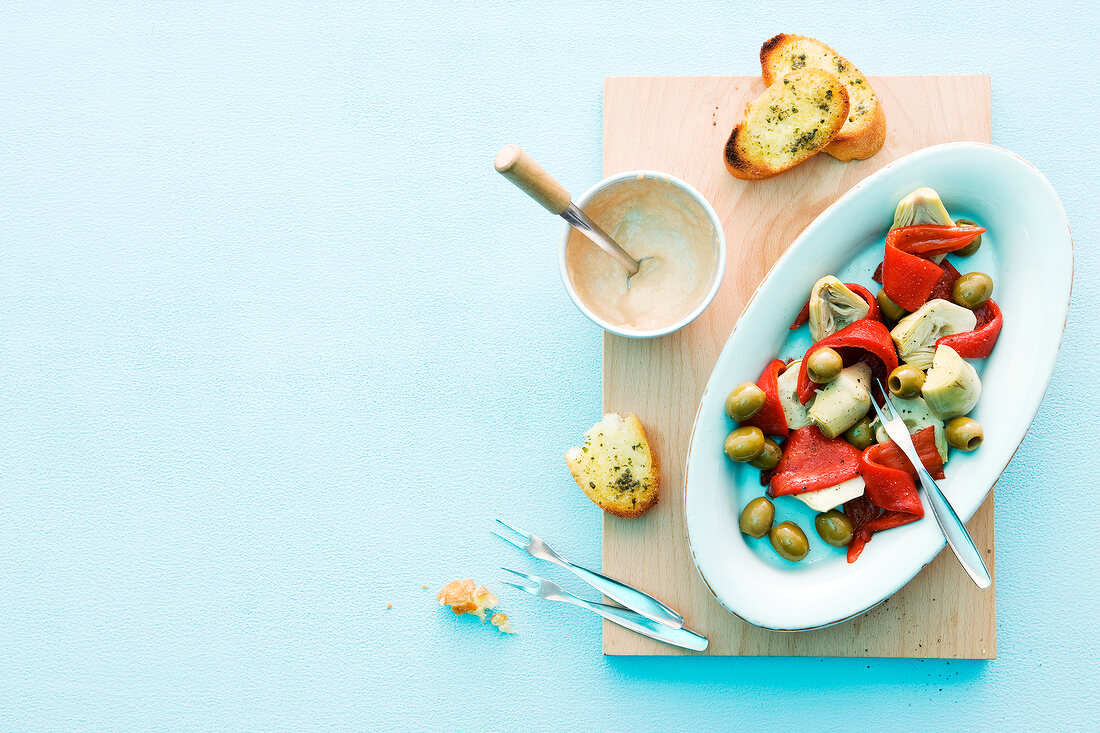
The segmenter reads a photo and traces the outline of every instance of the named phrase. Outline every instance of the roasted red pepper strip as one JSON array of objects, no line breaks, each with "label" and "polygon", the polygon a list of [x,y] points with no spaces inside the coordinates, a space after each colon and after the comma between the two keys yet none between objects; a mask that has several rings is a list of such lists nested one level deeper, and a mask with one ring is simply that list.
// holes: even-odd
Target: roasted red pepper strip
[{"label": "roasted red pepper strip", "polygon": [[[913,522],[923,517],[924,512],[916,487],[912,465],[896,445],[890,442],[871,446],[862,453],[860,460],[860,474],[866,483],[864,496],[847,503],[844,509],[845,513],[853,523],[853,537],[848,547],[847,558],[849,563],[855,562],[874,533]],[[922,462],[936,478],[942,478],[942,462],[935,446],[934,428],[930,426],[913,434],[913,441]]]},{"label": "roasted red pepper strip", "polygon": [[942,268],[943,273],[933,288],[932,292],[929,296],[929,300],[934,299],[942,299],[951,301],[953,297],[953,288],[956,281],[961,277],[961,273],[948,261],[945,259],[938,265]]},{"label": "roasted red pepper strip", "polygon": [[944,269],[924,258],[951,252],[964,247],[985,230],[980,227],[965,226],[953,227],[938,225],[915,225],[890,231],[886,237],[884,258],[881,271],[881,281],[886,294],[900,306],[909,311],[914,311],[929,299],[938,282],[945,276]]},{"label": "roasted red pepper strip", "polygon": [[809,302],[807,301],[798,314],[796,318],[789,328],[791,330],[795,330],[808,322],[809,316]]},{"label": "roasted red pepper strip", "polygon": [[883,510],[873,504],[867,497],[864,495],[844,503],[843,512],[853,524],[853,535],[847,549],[847,560],[849,564],[855,562],[870,539],[872,532],[870,525],[883,514]]},{"label": "roasted red pepper strip", "polygon": [[832,439],[826,438],[815,425],[793,430],[783,449],[783,455],[771,479],[768,493],[773,497],[807,492],[827,488],[856,477],[859,473],[861,452],[842,438]]},{"label": "roasted red pepper strip", "polygon": [[943,269],[928,260],[916,255],[908,253],[890,245],[888,240],[882,266],[882,282],[884,291],[897,305],[910,312],[915,311],[928,300],[936,284],[943,275]]},{"label": "roasted red pepper strip", "polygon": [[[869,290],[858,284],[854,283],[844,283],[844,285],[861,297],[869,304],[869,312],[866,318],[873,320],[882,321],[876,298]],[[809,321],[809,304],[808,300],[796,317],[795,321],[790,325],[790,330],[795,330]]]},{"label": "roasted red pepper strip", "polygon": [[[912,439],[919,458],[932,477],[937,480],[944,478],[943,467],[943,462],[935,442],[935,429],[931,425],[912,434]],[[874,445],[866,449],[865,454],[869,451],[873,451],[873,460],[878,464],[907,471],[915,479],[917,478],[915,470],[910,462],[903,452],[895,443],[889,441],[884,443]]]},{"label": "roasted red pepper strip", "polygon": [[[894,511],[885,511],[877,507],[864,495],[845,504],[843,512],[853,521],[853,536],[847,548],[847,563],[855,563],[874,533],[905,525],[922,518],[909,513]],[[895,471],[911,486],[915,487],[911,479],[903,472]]]},{"label": "roasted red pepper strip", "polygon": [[[940,299],[951,300],[952,296],[954,283],[962,275],[948,260],[942,260],[939,265],[943,271],[943,273],[930,294],[928,299]],[[871,278],[881,284],[883,264],[880,262]]]},{"label": "roasted red pepper strip", "polygon": [[830,347],[838,350],[847,367],[870,355],[875,359],[872,365],[873,373],[884,381],[889,373],[898,366],[897,355],[888,330],[881,322],[865,319],[855,322],[838,332],[821,340],[809,348],[801,362],[797,384],[799,400],[804,404],[812,398],[816,387],[809,379],[807,372],[807,357],[818,348]]},{"label": "roasted red pepper strip", "polygon": [[948,253],[963,248],[987,230],[979,226],[954,226],[922,224],[898,228],[890,231],[885,239],[887,247],[893,246],[904,252],[929,257]]},{"label": "roasted red pepper strip", "polygon": [[881,322],[882,320],[876,297],[867,288],[855,283],[845,283],[846,286],[866,301],[869,306],[869,311],[866,317],[867,319]]},{"label": "roasted red pepper strip", "polygon": [[773,360],[764,370],[757,383],[766,396],[765,403],[757,413],[743,424],[758,427],[767,435],[787,437],[789,433],[785,415],[779,397],[777,381],[779,373],[787,366],[780,360]]},{"label": "roasted red pepper strip", "polygon": [[999,336],[1003,323],[1001,311],[995,302],[991,299],[976,310],[977,324],[974,330],[942,337],[936,341],[936,345],[946,345],[951,347],[961,356],[965,358],[984,358],[989,356]]}]

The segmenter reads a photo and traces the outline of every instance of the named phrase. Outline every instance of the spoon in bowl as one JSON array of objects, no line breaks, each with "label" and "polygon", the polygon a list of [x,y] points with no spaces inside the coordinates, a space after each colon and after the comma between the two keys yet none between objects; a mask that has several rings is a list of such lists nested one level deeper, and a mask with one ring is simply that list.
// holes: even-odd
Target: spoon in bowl
[{"label": "spoon in bowl", "polygon": [[628,277],[637,274],[641,265],[582,211],[572,203],[570,194],[537,163],[517,145],[511,144],[501,148],[493,164],[498,171],[550,212],[559,216],[609,254],[627,270]]}]

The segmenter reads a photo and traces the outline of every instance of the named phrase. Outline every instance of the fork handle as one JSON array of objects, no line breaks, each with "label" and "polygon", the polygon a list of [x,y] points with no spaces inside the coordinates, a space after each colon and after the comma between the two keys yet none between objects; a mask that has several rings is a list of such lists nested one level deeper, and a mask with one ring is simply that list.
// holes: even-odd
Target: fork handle
[{"label": "fork handle", "polygon": [[988,588],[992,583],[992,578],[982,559],[980,552],[957,514],[923,464],[918,460],[914,465],[933,509],[933,513],[950,547],[965,570],[979,588]]},{"label": "fork handle", "polygon": [[649,594],[600,573],[592,571],[563,559],[563,566],[606,596],[649,619],[670,628],[678,629],[683,626],[684,620],[682,616]]},{"label": "fork handle", "polygon": [[673,628],[626,609],[573,597],[571,594],[565,597],[566,601],[590,610],[611,622],[650,638],[679,647],[695,651],[703,651],[710,645],[707,638],[686,628]]}]

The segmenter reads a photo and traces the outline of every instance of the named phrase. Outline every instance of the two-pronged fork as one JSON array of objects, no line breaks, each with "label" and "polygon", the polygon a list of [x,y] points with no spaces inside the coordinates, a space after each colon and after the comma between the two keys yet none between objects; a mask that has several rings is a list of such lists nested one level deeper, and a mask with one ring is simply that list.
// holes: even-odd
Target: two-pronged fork
[{"label": "two-pronged fork", "polygon": [[678,629],[683,626],[683,617],[652,596],[612,578],[579,566],[563,558],[538,537],[515,528],[498,519],[498,523],[523,538],[522,542],[499,533],[492,533],[534,557],[549,561],[569,570],[603,594],[647,618],[671,628]]},{"label": "two-pronged fork", "polygon": [[984,589],[991,585],[992,579],[975,544],[958,516],[920,460],[907,427],[890,400],[888,393],[879,379],[878,384],[884,398],[884,405],[880,408],[873,398],[872,404],[884,429],[890,438],[903,452],[916,470],[933,510],[933,514],[945,537],[947,543],[975,584]]},{"label": "two-pronged fork", "polygon": [[605,604],[588,601],[566,591],[554,583],[541,577],[530,575],[506,568],[501,568],[526,580],[525,584],[501,580],[502,583],[547,600],[568,603],[585,608],[616,624],[635,632],[659,641],[695,651],[704,651],[709,643],[706,637],[685,628],[672,628],[627,609]]}]

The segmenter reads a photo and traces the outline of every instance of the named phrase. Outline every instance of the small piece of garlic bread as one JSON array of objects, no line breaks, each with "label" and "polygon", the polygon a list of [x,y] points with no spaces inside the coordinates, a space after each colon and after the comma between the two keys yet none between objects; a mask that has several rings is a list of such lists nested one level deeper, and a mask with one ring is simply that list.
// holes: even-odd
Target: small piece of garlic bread
[{"label": "small piece of garlic bread", "polygon": [[745,118],[733,130],[726,144],[724,155],[727,170],[735,177],[748,180],[768,178],[788,170],[823,150],[832,141],[847,119],[849,108],[847,90],[835,76],[818,68],[806,68],[786,75],[771,85],[760,97],[746,105]]},{"label": "small piece of garlic bread", "polygon": [[797,35],[779,34],[764,43],[760,52],[762,72],[765,83],[771,85],[786,74],[805,68],[817,68],[836,76],[846,89],[850,105],[844,125],[825,149],[826,153],[841,161],[862,160],[870,157],[881,149],[885,141],[886,127],[882,106],[868,80],[856,67],[830,47],[813,38]]},{"label": "small piece of garlic bread", "polygon": [[657,463],[640,422],[634,414],[629,414],[624,418],[616,413],[608,413],[586,433],[583,445],[572,448],[565,453],[565,459],[572,475],[578,485],[592,501],[604,510],[620,517],[629,518],[641,515],[657,502],[660,479]]}]

